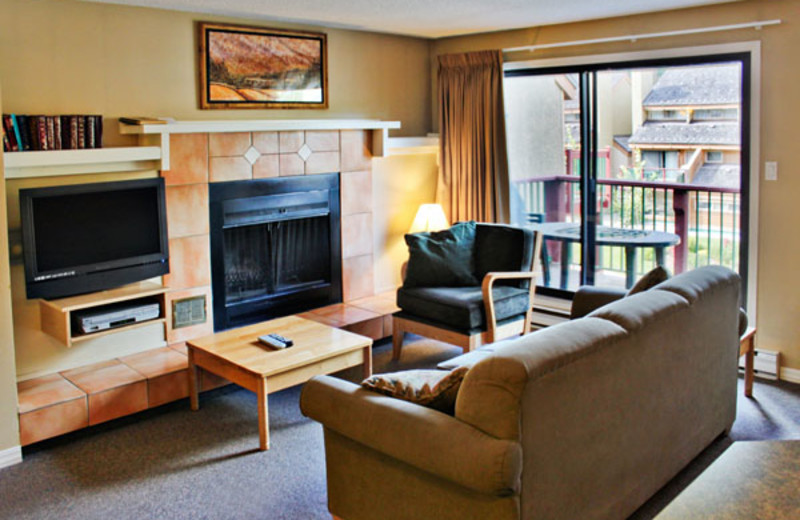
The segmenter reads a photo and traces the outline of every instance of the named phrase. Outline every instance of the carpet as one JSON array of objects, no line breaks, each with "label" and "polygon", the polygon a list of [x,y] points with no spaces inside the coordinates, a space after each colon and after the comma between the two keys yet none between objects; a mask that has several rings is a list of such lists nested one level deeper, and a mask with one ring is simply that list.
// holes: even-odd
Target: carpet
[{"label": "carpet", "polygon": [[[271,450],[259,453],[255,394],[231,385],[202,395],[200,412],[191,412],[185,400],[24,448],[24,463],[0,470],[0,518],[17,519],[276,519],[331,519],[327,511],[322,426],[302,416],[298,407],[300,386],[269,395]],[[729,438],[720,438],[631,518],[638,520],[650,519],[733,441],[771,439],[800,438],[800,385],[756,381],[753,400],[739,397],[738,417]],[[373,348],[376,373],[430,366],[459,354],[461,349],[418,337],[403,349],[403,361],[391,362],[391,344],[383,341]],[[354,368],[340,375],[355,381],[359,379],[360,369]]]}]

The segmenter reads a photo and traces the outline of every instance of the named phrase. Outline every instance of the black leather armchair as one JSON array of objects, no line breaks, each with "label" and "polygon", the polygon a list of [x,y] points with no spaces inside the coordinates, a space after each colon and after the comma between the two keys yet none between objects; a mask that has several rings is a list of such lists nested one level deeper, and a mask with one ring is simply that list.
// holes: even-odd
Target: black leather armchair
[{"label": "black leather armchair", "polygon": [[524,334],[529,332],[536,281],[534,271],[534,263],[539,256],[542,240],[540,234],[528,229],[506,225],[477,223],[474,250],[475,277],[482,285],[459,287],[402,287],[397,292],[397,304],[401,310],[393,315],[393,358],[399,360],[405,333],[409,332],[460,346],[467,352],[481,345],[516,334]]}]

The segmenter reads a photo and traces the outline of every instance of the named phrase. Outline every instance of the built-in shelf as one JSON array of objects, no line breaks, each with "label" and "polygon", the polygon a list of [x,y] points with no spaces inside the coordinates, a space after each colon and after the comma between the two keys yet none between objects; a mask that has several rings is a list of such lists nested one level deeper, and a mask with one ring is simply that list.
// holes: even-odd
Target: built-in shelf
[{"label": "built-in shelf", "polygon": [[388,148],[387,155],[409,154],[432,153],[439,153],[439,136],[427,136],[425,137],[389,137],[387,141]]},{"label": "built-in shelf", "polygon": [[294,119],[290,120],[224,120],[202,121],[170,121],[165,124],[155,124],[133,125],[120,123],[120,134],[173,134],[202,133],[250,132],[267,131],[360,130],[396,129],[401,127],[400,121],[361,120],[345,119],[329,119],[315,120]]},{"label": "built-in shelf", "polygon": [[16,152],[4,153],[5,178],[21,178],[99,173],[159,169],[162,152],[160,146],[137,146],[133,147],[115,147],[91,149]]},{"label": "built-in shelf", "polygon": [[[110,290],[54,300],[40,300],[41,329],[64,344],[69,347],[76,343],[123,331],[159,323],[165,324],[165,295],[168,288],[152,282],[140,282]],[[72,314],[76,311],[99,308],[104,306],[127,301],[144,300],[157,299],[160,309],[158,318],[142,322],[122,326],[88,334],[82,334],[72,329]]]}]

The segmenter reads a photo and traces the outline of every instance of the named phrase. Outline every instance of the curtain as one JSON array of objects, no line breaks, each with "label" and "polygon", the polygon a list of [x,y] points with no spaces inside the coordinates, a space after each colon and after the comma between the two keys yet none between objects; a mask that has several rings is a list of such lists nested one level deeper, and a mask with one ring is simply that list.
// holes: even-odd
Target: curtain
[{"label": "curtain", "polygon": [[438,57],[438,86],[441,165],[437,188],[437,200],[443,207],[451,222],[470,220],[486,222],[508,222],[508,174],[502,82],[502,51],[481,51],[472,53],[445,55]]}]

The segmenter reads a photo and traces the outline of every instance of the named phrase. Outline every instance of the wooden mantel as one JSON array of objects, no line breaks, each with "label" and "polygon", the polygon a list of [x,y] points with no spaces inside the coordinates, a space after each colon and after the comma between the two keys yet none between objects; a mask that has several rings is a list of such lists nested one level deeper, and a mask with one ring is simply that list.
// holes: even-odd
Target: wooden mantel
[{"label": "wooden mantel", "polygon": [[111,147],[98,149],[41,151],[5,153],[5,179],[147,170],[168,170],[170,158],[170,134],[282,131],[351,130],[372,130],[372,156],[377,157],[407,153],[439,153],[438,135],[423,137],[389,137],[389,130],[401,128],[401,122],[364,119],[303,119],[281,120],[267,120],[169,121],[165,124],[151,124],[137,125],[119,124],[119,132],[124,135],[139,135],[139,145],[131,147]]}]

